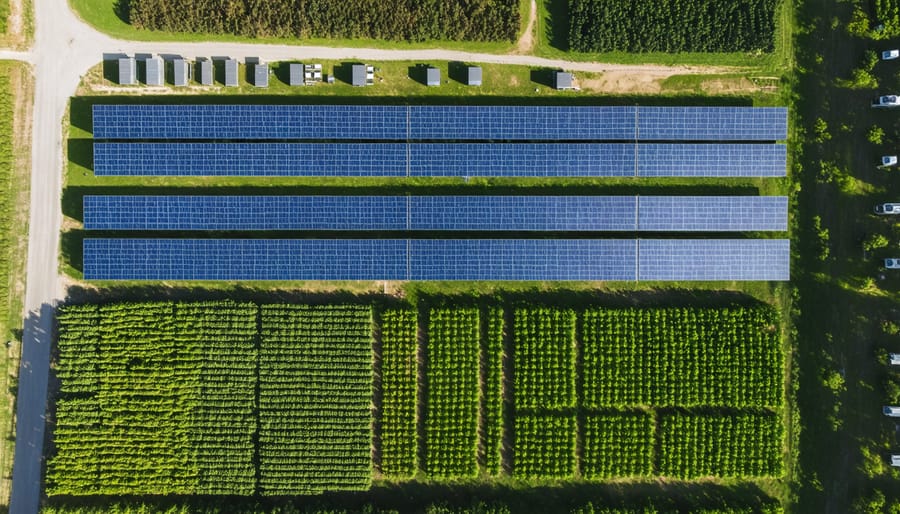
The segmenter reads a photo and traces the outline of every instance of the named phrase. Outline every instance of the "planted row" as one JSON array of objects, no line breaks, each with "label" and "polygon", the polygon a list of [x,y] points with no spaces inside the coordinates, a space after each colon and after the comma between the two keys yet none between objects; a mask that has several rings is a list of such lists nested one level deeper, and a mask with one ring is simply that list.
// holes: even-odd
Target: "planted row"
[{"label": "planted row", "polygon": [[417,467],[417,419],[416,415],[418,382],[417,377],[417,320],[416,311],[409,309],[394,309],[383,312],[381,318],[381,345],[382,349],[381,370],[382,397],[381,420],[381,470],[384,475],[399,478],[409,478],[415,474]]}]

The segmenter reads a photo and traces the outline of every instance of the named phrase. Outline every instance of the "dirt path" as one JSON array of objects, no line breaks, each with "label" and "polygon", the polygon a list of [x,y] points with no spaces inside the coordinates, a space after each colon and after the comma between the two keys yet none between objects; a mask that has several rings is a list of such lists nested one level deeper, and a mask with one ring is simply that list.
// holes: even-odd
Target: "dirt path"
[{"label": "dirt path", "polygon": [[522,35],[518,41],[517,46],[516,53],[521,54],[529,54],[533,52],[535,44],[535,36],[534,32],[537,18],[537,0],[531,0],[530,3],[529,20],[526,28]]}]

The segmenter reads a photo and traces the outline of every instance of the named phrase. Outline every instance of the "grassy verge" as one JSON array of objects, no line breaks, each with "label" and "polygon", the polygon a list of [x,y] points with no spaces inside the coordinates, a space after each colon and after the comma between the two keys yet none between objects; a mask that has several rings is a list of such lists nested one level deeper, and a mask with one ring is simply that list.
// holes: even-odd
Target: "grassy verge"
[{"label": "grassy verge", "polygon": [[16,50],[25,50],[32,44],[34,33],[34,13],[33,0],[1,0],[0,5],[0,47]]},{"label": "grassy verge", "polygon": [[27,236],[30,163],[31,118],[33,95],[33,85],[30,69],[22,63],[2,61],[0,65],[0,133],[4,134],[0,141],[0,217],[0,282],[6,285],[0,289],[0,335],[5,348],[0,377],[0,430],[2,434],[0,445],[0,504],[8,503],[14,445],[14,422],[15,382],[18,370],[18,357],[20,348],[24,294]]},{"label": "grassy verge", "polygon": [[[338,39],[316,38],[303,39],[283,38],[255,38],[231,35],[203,33],[178,33],[138,29],[125,22],[116,12],[117,0],[69,0],[69,5],[81,19],[98,30],[116,38],[138,41],[202,41],[304,45],[359,48],[409,49],[439,48],[473,52],[506,53],[514,48],[514,43],[508,42],[427,41],[421,42],[388,41],[373,39]],[[527,11],[523,11],[523,15],[527,15]]]},{"label": "grassy verge", "polygon": [[[881,491],[895,510],[900,507],[900,495],[896,485],[900,472],[889,465],[888,456],[898,448],[896,423],[882,415],[882,406],[899,400],[891,384],[898,380],[881,353],[898,350],[897,324],[900,319],[900,275],[883,267],[883,258],[897,256],[898,225],[895,220],[872,214],[874,204],[894,200],[900,192],[900,173],[875,168],[881,155],[894,152],[900,140],[896,113],[876,110],[868,106],[873,95],[900,87],[900,80],[892,63],[876,63],[872,73],[879,85],[853,89],[838,84],[864,65],[866,51],[887,48],[880,43],[848,35],[845,29],[851,18],[852,5],[816,0],[807,0],[798,9],[797,67],[795,173],[798,183],[795,249],[795,282],[800,293],[793,304],[798,338],[795,352],[802,434],[799,439],[799,474],[792,492],[797,512],[887,512],[886,507],[865,505]],[[870,135],[875,126],[885,132],[880,143]]]},{"label": "grassy verge", "polygon": [[538,13],[536,35],[535,55],[550,58],[578,61],[590,61],[632,64],[694,65],[751,67],[764,75],[781,74],[788,69],[793,51],[791,47],[794,0],[782,0],[779,4],[776,16],[775,51],[771,53],[748,53],[744,52],[722,53],[712,53],[690,52],[672,54],[659,52],[637,53],[615,52],[592,53],[570,51],[568,47],[568,33],[567,0],[538,0]]}]

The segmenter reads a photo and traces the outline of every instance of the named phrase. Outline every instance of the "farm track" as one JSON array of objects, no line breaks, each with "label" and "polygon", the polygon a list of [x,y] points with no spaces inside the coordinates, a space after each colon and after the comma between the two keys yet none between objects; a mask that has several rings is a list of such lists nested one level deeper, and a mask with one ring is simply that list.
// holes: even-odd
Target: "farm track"
[{"label": "farm track", "polygon": [[353,59],[377,61],[394,60],[437,60],[475,62],[557,68],[586,72],[619,72],[650,73],[664,77],[679,74],[704,74],[733,72],[737,68],[694,66],[628,65],[548,59],[527,55],[473,53],[436,49],[426,50],[394,50],[231,43],[133,42],[114,39],[98,32],[78,19],[64,0],[35,0],[35,35],[33,47],[27,51],[0,50],[0,59],[25,61],[32,64],[35,80],[32,144],[32,164],[27,274],[24,308],[25,316],[21,365],[19,373],[16,425],[16,442],[10,512],[14,514],[37,514],[40,505],[49,364],[53,333],[55,308],[64,297],[64,286],[58,268],[61,215],[60,198],[64,165],[64,124],[69,98],[74,94],[82,76],[106,54],[143,53],[178,54],[190,58],[198,56],[227,55],[239,57],[257,56],[267,61],[294,59]]}]

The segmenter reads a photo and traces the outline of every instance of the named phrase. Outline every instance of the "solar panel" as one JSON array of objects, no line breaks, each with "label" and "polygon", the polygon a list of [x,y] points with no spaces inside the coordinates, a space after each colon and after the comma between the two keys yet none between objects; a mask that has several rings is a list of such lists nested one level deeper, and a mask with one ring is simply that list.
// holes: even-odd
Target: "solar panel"
[{"label": "solar panel", "polygon": [[635,240],[570,240],[533,239],[529,240],[410,240],[410,279],[415,280],[536,280],[540,281],[551,280],[567,281],[576,280],[635,280],[634,268],[636,244]]},{"label": "solar panel", "polygon": [[218,239],[84,239],[83,271],[85,280],[499,280],[585,280],[702,281],[789,280],[790,244],[788,240],[640,240],[600,239],[563,240],[556,239],[498,240],[277,240]]},{"label": "solar panel", "polygon": [[84,227],[88,230],[147,230],[158,231],[179,230],[248,231],[265,230],[406,230],[408,223],[408,198],[403,196],[89,196],[83,197]]},{"label": "solar panel", "polygon": [[637,114],[637,140],[682,141],[718,140],[723,141],[753,140],[770,141],[787,139],[787,109],[782,107],[759,108],[755,107],[639,107]]},{"label": "solar panel", "polygon": [[201,239],[85,239],[83,248],[84,260],[83,276],[87,280],[401,280],[407,278],[407,242],[403,240],[295,240]]},{"label": "solar panel", "polygon": [[643,196],[638,198],[638,231],[673,231],[677,232],[702,231],[711,232],[734,231],[787,231],[788,208],[787,196]]},{"label": "solar panel", "polygon": [[635,229],[636,198],[631,196],[423,196],[410,197],[410,226],[412,230],[448,231],[631,231]]},{"label": "solar panel", "polygon": [[637,144],[636,160],[639,176],[644,177],[784,177],[786,173],[786,146],[779,144],[772,145],[762,144]]},{"label": "solar panel", "polygon": [[711,240],[639,240],[638,281],[710,281],[714,280],[737,281],[786,281],[790,279],[790,241],[773,239],[739,240]]},{"label": "solar panel", "polygon": [[409,135],[410,140],[630,140],[635,140],[635,107],[577,107],[555,106],[458,106],[410,106]]},{"label": "solar panel", "polygon": [[94,143],[94,173],[99,176],[359,176],[394,177],[407,175],[407,145],[403,143],[385,144],[345,143]]},{"label": "solar panel", "polygon": [[635,172],[635,144],[523,144],[519,143],[497,144],[486,143],[476,144],[417,143],[410,145],[410,155],[409,172],[411,176],[496,177],[610,177],[633,176]]},{"label": "solar panel", "polygon": [[273,105],[99,105],[93,105],[93,137],[99,139],[179,139],[188,140],[211,139],[324,139],[349,140],[405,140],[407,136],[407,106]]}]

